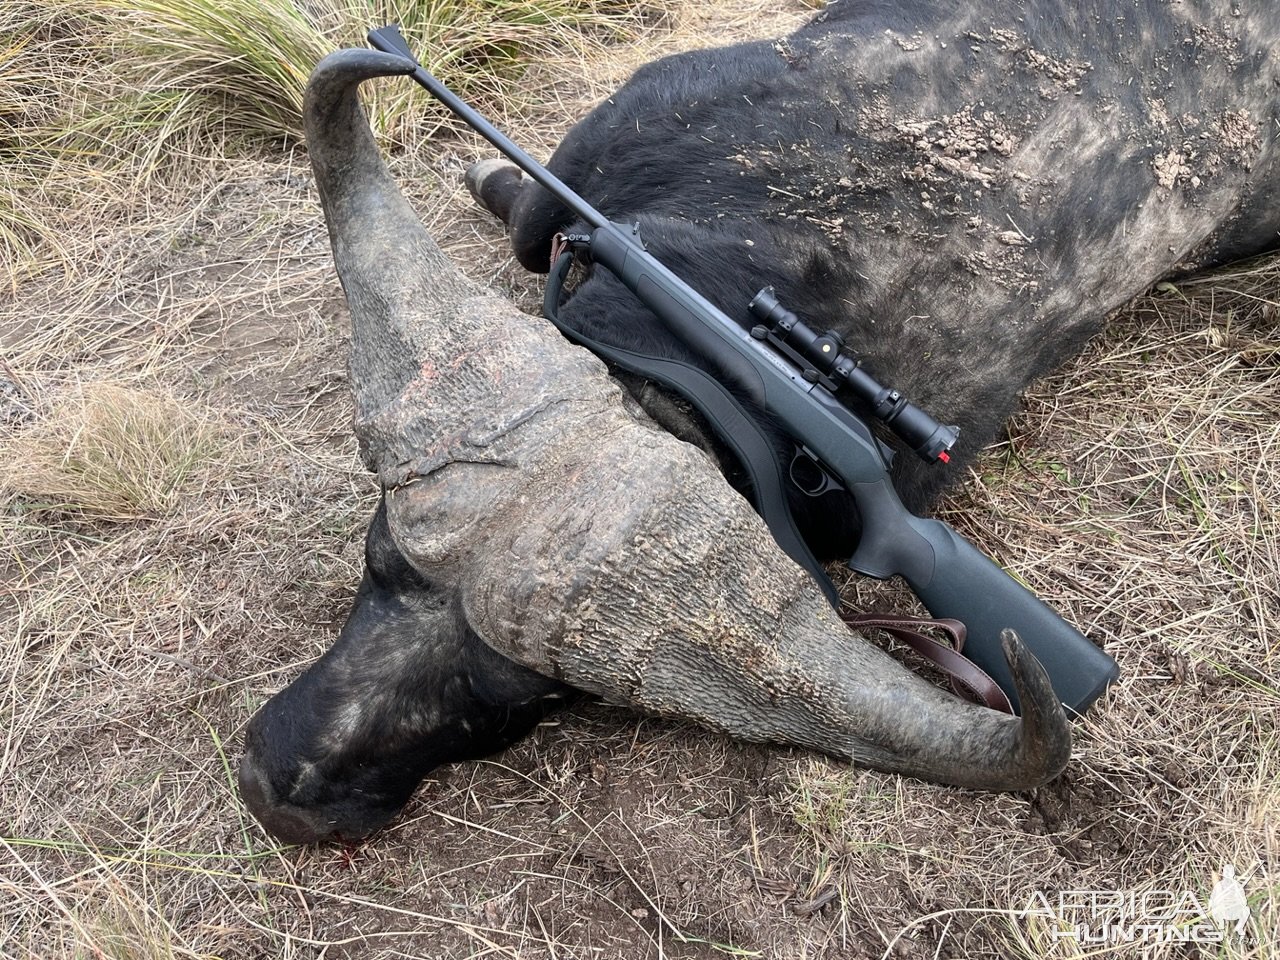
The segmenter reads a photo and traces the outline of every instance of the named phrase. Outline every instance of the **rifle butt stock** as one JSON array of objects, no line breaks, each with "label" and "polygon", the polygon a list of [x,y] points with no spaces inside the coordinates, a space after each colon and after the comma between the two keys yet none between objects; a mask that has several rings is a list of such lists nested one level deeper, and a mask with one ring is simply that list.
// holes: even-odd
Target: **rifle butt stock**
[{"label": "rifle butt stock", "polygon": [[901,574],[933,616],[961,620],[968,630],[964,653],[991,676],[1019,710],[1016,688],[1002,649],[1000,635],[1005,628],[1014,630],[1044,667],[1062,704],[1077,715],[1083,714],[1119,674],[1116,662],[978,549],[941,521],[917,517],[906,511],[890,490],[891,500],[880,491],[868,498],[866,485],[859,485],[865,495],[858,500],[863,522],[863,539],[848,565],[856,571],[881,578]]}]

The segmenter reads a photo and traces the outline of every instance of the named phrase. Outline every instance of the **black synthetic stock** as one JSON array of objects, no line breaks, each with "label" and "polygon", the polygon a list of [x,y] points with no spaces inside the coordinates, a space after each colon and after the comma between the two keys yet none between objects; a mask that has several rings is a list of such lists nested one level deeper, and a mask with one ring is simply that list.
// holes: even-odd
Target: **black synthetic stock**
[{"label": "black synthetic stock", "polygon": [[909,522],[932,546],[935,560],[932,578],[918,582],[908,575],[907,581],[934,616],[958,619],[970,628],[964,652],[1006,691],[1015,710],[1020,710],[1016,689],[1000,644],[1000,631],[1010,628],[1023,638],[1046,670],[1059,701],[1077,713],[1083,713],[1119,675],[1117,663],[944,522],[911,516]]},{"label": "black synthetic stock", "polygon": [[959,620],[969,629],[964,653],[993,678],[1009,697],[1016,711],[1019,707],[1017,691],[1001,646],[1000,631],[1013,629],[1042,663],[1061,702],[1078,714],[1083,713],[1119,675],[1116,662],[944,522],[912,515],[903,508],[887,479],[852,489],[863,518],[863,537],[848,565],[856,571],[882,578],[897,573],[905,579],[933,616]]},{"label": "black synthetic stock", "polygon": [[[854,495],[862,521],[863,537],[848,565],[856,571],[876,577],[903,576],[934,616],[957,618],[966,624],[969,634],[966,653],[993,676],[1016,706],[1017,692],[1002,649],[1000,631],[1013,628],[1046,669],[1055,691],[1066,707],[1082,714],[1119,673],[1114,661],[943,522],[916,517],[905,509],[893,488],[882,451],[866,424],[821,385],[806,381],[801,370],[760,342],[644,250],[637,229],[611,222],[419,66],[410,75],[592,228],[589,249],[593,261],[607,268],[669,327],[673,334],[706,357],[711,358],[738,391],[771,416],[794,438],[805,445]],[[390,26],[369,33],[369,41],[378,49],[416,61],[395,26]]]}]

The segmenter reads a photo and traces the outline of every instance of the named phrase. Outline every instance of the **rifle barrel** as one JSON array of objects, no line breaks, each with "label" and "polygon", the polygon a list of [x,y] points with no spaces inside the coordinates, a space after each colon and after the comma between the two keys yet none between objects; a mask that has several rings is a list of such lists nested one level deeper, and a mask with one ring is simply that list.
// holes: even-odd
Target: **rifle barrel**
[{"label": "rifle barrel", "polygon": [[418,62],[396,25],[389,25],[369,32],[367,38],[370,44],[381,51],[406,58],[415,64],[416,68],[410,76],[456,115],[508,157],[528,175],[543,186],[575,214],[595,228],[604,227],[608,220],[562,181],[530,156],[478,112],[462,100],[429,72]]}]

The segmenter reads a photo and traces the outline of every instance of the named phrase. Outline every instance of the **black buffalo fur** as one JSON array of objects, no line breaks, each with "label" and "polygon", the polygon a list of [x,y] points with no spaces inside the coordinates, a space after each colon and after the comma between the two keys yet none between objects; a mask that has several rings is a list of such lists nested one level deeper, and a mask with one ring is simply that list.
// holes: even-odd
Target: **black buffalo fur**
[{"label": "black buffalo fur", "polygon": [[[403,806],[424,776],[439,765],[491,755],[526,735],[552,709],[577,695],[571,688],[502,657],[476,636],[456,606],[456,595],[429,582],[406,559],[389,534],[385,502],[380,505],[367,533],[364,572],[351,612],[335,645],[303,675],[261,707],[246,729],[246,757],[240,772],[241,791],[255,814],[274,835],[290,842],[309,842],[329,835],[357,839],[375,830]],[[432,655],[420,655],[428,644]]]}]

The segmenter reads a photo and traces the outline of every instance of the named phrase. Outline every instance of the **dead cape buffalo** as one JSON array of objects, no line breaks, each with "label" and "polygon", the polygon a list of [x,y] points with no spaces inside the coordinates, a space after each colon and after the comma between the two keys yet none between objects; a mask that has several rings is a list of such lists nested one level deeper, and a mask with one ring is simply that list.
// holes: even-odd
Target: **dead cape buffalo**
[{"label": "dead cape buffalo", "polygon": [[[702,451],[653,426],[591,356],[460,275],[424,232],[380,162],[355,93],[361,80],[409,70],[396,56],[352,49],[329,57],[313,73],[306,104],[309,148],[353,325],[351,364],[361,451],[386,493],[368,534],[366,570],[351,615],[334,647],[251,719],[240,777],[244,798],[269,831],[290,842],[365,835],[390,818],[432,766],[491,752],[525,733],[557,699],[579,689],[756,741],[793,743],[889,771],[983,789],[1024,789],[1057,775],[1069,756],[1069,728],[1041,670],[1015,639],[1005,644],[1024,709],[1020,720],[967,704],[923,682],[845,628]],[[670,57],[648,66],[568,134],[549,166],[610,217],[639,221],[651,251],[743,323],[747,298],[767,283],[811,325],[836,327],[877,376],[964,430],[950,477],[990,439],[1025,384],[1078,350],[1111,310],[1162,276],[1271,248],[1280,225],[1276,148],[1277,13],[1261,4],[1150,0],[930,3],[839,0],[790,37]],[[517,256],[531,269],[544,269],[551,234],[571,224],[541,190],[490,164],[471,178],[482,200],[510,224]],[[563,310],[568,321],[605,339],[643,341],[674,351],[645,309],[600,270],[580,284]],[[856,521],[834,495],[809,505],[808,531],[821,553],[848,553]],[[632,382],[638,400],[674,432],[708,446],[702,426],[667,396]],[[909,507],[926,507],[945,477],[900,455],[895,476]]]}]

